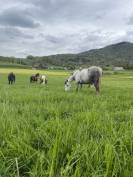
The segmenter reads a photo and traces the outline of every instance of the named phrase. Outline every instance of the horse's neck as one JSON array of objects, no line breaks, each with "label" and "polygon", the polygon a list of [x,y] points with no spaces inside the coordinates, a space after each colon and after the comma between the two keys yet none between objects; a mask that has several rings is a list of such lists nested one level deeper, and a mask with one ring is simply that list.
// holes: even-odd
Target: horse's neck
[{"label": "horse's neck", "polygon": [[68,81],[71,82],[74,80],[75,80],[80,77],[80,71],[78,70],[74,72],[74,74],[69,77]]},{"label": "horse's neck", "polygon": [[68,78],[68,82],[72,82],[74,79],[73,75],[72,75]]},{"label": "horse's neck", "polygon": [[75,78],[76,81],[79,81],[80,79],[80,73],[82,73],[78,70],[75,74],[74,78]]}]

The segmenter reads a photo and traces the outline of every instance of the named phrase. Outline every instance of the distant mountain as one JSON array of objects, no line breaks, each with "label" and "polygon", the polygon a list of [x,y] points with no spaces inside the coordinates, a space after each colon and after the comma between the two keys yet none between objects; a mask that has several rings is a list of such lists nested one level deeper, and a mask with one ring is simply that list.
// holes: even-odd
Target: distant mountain
[{"label": "distant mountain", "polygon": [[[77,66],[84,66],[97,65],[106,67],[107,66],[122,66],[126,68],[133,68],[133,43],[127,42],[121,42],[119,43],[110,45],[103,48],[90,50],[88,51],[76,54],[59,54],[55,55],[38,57],[39,56],[29,56],[25,59],[23,59],[21,60],[21,64],[41,68],[46,68],[50,66],[54,66],[72,68],[72,69],[75,68]],[[20,63],[20,58],[19,61]],[[1,58],[0,60],[1,62]]]},{"label": "distant mountain", "polygon": [[114,44],[107,46],[103,48],[90,50],[88,51],[77,54],[65,54],[55,55],[40,57],[33,57],[30,61],[31,64],[34,65],[47,66],[51,65],[67,67],[83,66],[95,65],[106,66],[122,66],[126,68],[131,67],[133,66],[133,43],[127,42],[123,42],[115,44]]},{"label": "distant mountain", "polygon": [[80,59],[81,57],[83,61],[90,61],[91,64],[97,64],[105,66],[110,65],[115,65],[122,66],[133,65],[133,43],[127,42],[120,42],[122,43],[113,44],[100,49],[96,49],[81,53],[78,55]]}]

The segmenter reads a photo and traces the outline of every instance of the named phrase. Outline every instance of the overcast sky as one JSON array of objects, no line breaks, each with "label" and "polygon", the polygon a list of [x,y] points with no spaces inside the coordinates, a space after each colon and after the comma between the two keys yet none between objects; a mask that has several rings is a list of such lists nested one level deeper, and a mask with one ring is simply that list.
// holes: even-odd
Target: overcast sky
[{"label": "overcast sky", "polygon": [[76,53],[90,49],[102,47],[106,45],[123,41],[128,41],[133,42],[133,0],[20,0],[0,0],[0,56],[9,56],[24,57],[28,55],[36,55],[40,56],[61,53]]}]

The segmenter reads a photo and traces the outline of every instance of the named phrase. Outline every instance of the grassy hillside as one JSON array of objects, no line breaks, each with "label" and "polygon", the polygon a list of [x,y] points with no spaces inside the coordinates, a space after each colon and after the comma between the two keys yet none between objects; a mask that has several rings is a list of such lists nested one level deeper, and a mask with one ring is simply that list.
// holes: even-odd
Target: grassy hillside
[{"label": "grassy hillside", "polygon": [[17,81],[15,85],[9,86],[7,83],[7,74],[11,71],[8,69],[1,69],[0,86],[0,171],[0,176],[3,177],[10,176],[41,177],[75,177],[100,176],[109,177],[114,176],[131,177],[133,173],[133,140],[132,142],[133,132],[133,76],[132,72],[114,75],[105,75],[102,79],[101,95],[96,97],[94,88],[88,88],[85,86],[81,92],[76,93],[74,84],[71,92],[64,92],[64,80],[69,73],[61,72],[40,71],[48,75],[48,85],[47,87],[37,84],[29,84],[29,76],[34,71],[28,70],[12,70],[17,73]]},{"label": "grassy hillside", "polygon": [[92,50],[85,52],[77,54],[71,54],[55,55],[44,57],[35,57],[28,59],[29,63],[32,63],[32,65],[39,65],[43,67],[43,66],[47,66],[51,65],[69,67],[73,69],[74,67],[79,66],[99,65],[102,66],[122,66],[126,68],[133,68],[133,44],[128,42],[120,42],[122,43],[115,44],[99,49]]},{"label": "grassy hillside", "polygon": [[22,67],[30,66],[31,67],[41,68],[56,67],[54,68],[58,67],[58,69],[61,67],[66,67],[69,69],[75,69],[75,67],[83,66],[84,67],[92,65],[99,65],[103,67],[110,66],[122,66],[129,69],[132,68],[133,70],[133,43],[126,42],[122,42],[120,43],[111,45],[100,49],[96,49],[77,54],[62,54],[47,56],[37,57],[39,56],[33,56],[29,55],[27,58],[23,59],[18,59],[10,57],[6,58],[7,57],[0,57],[0,63],[5,61],[13,65],[17,64],[22,65]]},{"label": "grassy hillside", "polygon": [[93,50],[86,52],[81,53],[80,55],[83,60],[86,58],[90,59],[90,63],[91,61],[94,65],[96,63],[100,65],[114,65],[127,67],[129,66],[133,66],[133,44],[128,42],[120,42],[122,43],[115,44],[99,49]]}]

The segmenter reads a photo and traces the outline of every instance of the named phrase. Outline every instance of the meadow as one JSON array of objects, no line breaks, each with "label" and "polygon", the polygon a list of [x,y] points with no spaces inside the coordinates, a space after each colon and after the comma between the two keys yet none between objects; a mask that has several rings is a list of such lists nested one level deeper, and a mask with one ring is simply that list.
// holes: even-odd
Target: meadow
[{"label": "meadow", "polygon": [[[102,79],[101,88],[101,94],[96,97],[94,88],[83,87],[82,91],[78,92],[75,91],[75,86],[74,83],[71,92],[64,92],[64,81],[68,76],[70,72],[60,71],[38,71],[48,76],[48,85],[30,84],[29,81],[29,76],[37,72],[36,70],[16,69],[11,69],[0,69],[0,177],[133,177],[133,72],[124,72],[120,74],[105,74]],[[16,85],[8,85],[7,80],[7,74],[12,70],[16,75]]]}]

